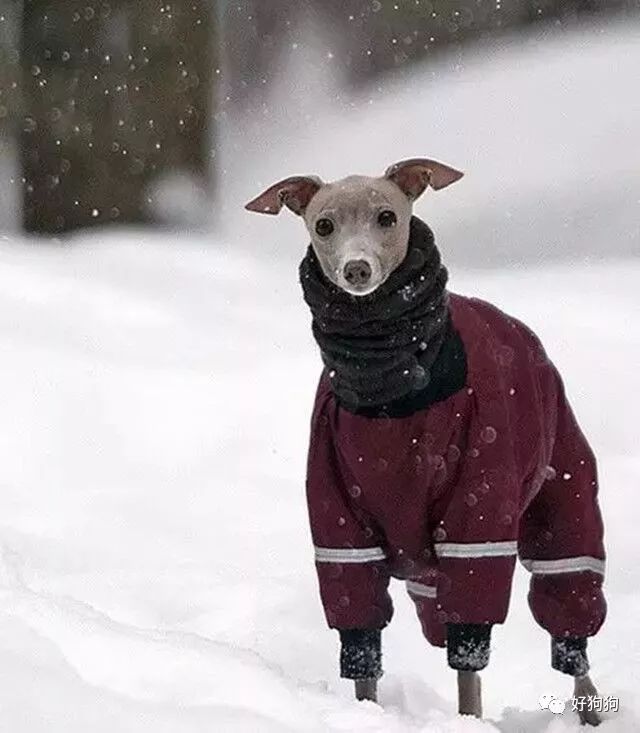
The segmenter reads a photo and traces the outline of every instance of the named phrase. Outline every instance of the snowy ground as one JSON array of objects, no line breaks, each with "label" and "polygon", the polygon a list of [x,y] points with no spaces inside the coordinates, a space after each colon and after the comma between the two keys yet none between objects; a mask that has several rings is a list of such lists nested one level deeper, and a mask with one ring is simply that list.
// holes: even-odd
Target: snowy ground
[{"label": "snowy ground", "polygon": [[[300,223],[291,219],[254,221],[233,209],[236,226],[212,238],[172,238],[137,233],[82,236],[71,247],[5,241],[0,250],[0,730],[15,733],[262,731],[501,731],[505,733],[560,733],[578,727],[570,713],[557,717],[537,707],[541,694],[569,695],[568,680],[550,670],[546,635],[535,626],[526,606],[526,574],[519,572],[508,623],[495,631],[493,662],[484,676],[486,723],[456,718],[454,674],[447,670],[442,652],[428,648],[401,586],[395,588],[397,615],[385,638],[387,674],[381,685],[381,707],[351,701],[349,684],[337,680],[337,638],[324,624],[316,588],[303,493],[307,427],[319,363],[296,281],[296,262],[302,251]],[[637,369],[640,353],[640,261],[621,248],[618,259],[478,271],[464,268],[454,240],[472,235],[457,223],[452,201],[463,209],[468,222],[494,211],[498,174],[492,170],[486,207],[478,181],[459,187],[442,215],[433,202],[418,209],[436,226],[445,257],[451,251],[453,289],[489,298],[536,329],[563,373],[576,411],[601,460],[602,505],[607,524],[609,620],[591,648],[594,677],[604,693],[620,697],[621,709],[601,730],[622,733],[640,729],[639,683],[640,551],[637,528],[640,451],[637,436]],[[377,164],[421,152],[438,154],[438,146],[408,151],[392,138],[383,143],[384,124],[362,110],[359,128],[351,115],[344,125],[345,147],[361,138],[366,123]],[[593,52],[609,64],[617,49],[621,67],[630,69],[631,32],[617,44],[597,41]],[[529,203],[543,188],[543,175],[519,170]],[[603,208],[600,222],[583,225],[601,249],[610,246],[601,229],[609,211]],[[233,187],[238,199],[258,193],[253,170]],[[584,46],[581,36],[574,45],[544,59],[557,68]],[[346,154],[330,164],[338,175],[361,161]],[[638,246],[638,221],[626,211],[626,235]],[[298,172],[262,163],[260,178]],[[551,224],[541,231],[541,239],[571,239],[572,228],[551,234]],[[528,62],[530,50],[509,51],[513,69]],[[511,74],[494,69],[484,83],[507,84]],[[454,139],[440,157],[459,163]],[[637,146],[616,169],[622,177]],[[609,113],[601,115],[602,129],[610,133]],[[620,202],[631,201],[623,185]]]}]

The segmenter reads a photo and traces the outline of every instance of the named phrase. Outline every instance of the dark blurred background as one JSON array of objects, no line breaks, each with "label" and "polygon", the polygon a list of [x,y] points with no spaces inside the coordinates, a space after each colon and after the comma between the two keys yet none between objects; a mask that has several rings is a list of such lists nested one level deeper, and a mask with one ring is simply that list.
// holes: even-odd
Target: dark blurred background
[{"label": "dark blurred background", "polygon": [[352,88],[371,83],[376,77],[446,52],[461,52],[466,44],[543,23],[569,29],[586,18],[605,25],[610,18],[638,11],[640,0],[227,0],[108,0],[0,0],[0,193],[2,209],[19,206],[13,217],[26,232],[57,235],[83,227],[110,224],[164,224],[162,206],[154,201],[155,183],[173,175],[187,175],[202,196],[215,196],[218,126],[224,125],[227,111],[251,117],[261,109],[277,76],[281,53],[297,44],[301,27],[311,22],[329,29],[335,45],[332,51]]}]

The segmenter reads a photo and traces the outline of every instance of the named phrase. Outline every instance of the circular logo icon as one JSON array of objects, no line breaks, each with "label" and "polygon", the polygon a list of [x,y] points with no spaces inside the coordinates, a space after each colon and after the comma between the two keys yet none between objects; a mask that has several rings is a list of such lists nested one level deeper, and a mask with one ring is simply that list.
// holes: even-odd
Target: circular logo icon
[{"label": "circular logo icon", "polygon": [[552,713],[557,714],[561,714],[565,711],[566,704],[564,700],[557,698],[555,698],[550,701],[549,705],[549,709]]},{"label": "circular logo icon", "polygon": [[566,701],[553,695],[545,694],[539,698],[539,705],[541,709],[546,709],[555,714],[561,714],[565,711],[566,705]]},{"label": "circular logo icon", "polygon": [[554,697],[553,695],[545,694],[546,695],[542,695],[539,699],[539,705],[541,709],[547,709],[549,708],[549,704]]}]

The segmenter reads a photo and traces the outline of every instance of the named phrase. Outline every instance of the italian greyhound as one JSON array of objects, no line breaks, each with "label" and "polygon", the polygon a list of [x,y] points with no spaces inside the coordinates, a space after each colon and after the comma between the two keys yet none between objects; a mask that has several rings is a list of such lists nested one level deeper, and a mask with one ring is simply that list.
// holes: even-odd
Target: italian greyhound
[{"label": "italian greyhound", "polygon": [[[316,176],[291,177],[277,183],[245,206],[251,212],[276,215],[285,206],[298,216],[302,217],[311,240],[312,249],[325,277],[341,290],[358,299],[373,294],[403,262],[408,252],[413,204],[429,187],[438,192],[462,178],[463,174],[450,166],[428,159],[411,159],[392,165],[381,178],[353,175],[333,183],[325,183]],[[482,717],[481,680],[477,671],[457,670],[459,714]],[[355,679],[355,697],[359,700],[377,701],[377,679]],[[575,675],[574,694],[576,698],[588,698],[598,693],[588,674]],[[583,724],[599,725],[599,715],[585,705],[578,711]]]}]

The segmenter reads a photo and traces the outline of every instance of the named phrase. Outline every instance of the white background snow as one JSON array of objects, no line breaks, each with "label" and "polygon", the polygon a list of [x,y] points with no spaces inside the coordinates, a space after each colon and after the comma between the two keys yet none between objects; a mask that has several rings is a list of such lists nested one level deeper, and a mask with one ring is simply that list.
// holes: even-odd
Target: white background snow
[{"label": "white background snow", "polygon": [[501,731],[505,733],[561,733],[578,727],[570,711],[557,717],[537,706],[541,694],[570,695],[571,680],[550,670],[548,640],[526,609],[526,573],[518,571],[508,622],[495,630],[492,663],[484,675],[486,722],[455,717],[455,679],[441,652],[427,646],[401,584],[394,586],[397,615],[384,637],[386,675],[381,684],[381,706],[352,702],[350,685],[337,679],[337,635],[325,628],[316,586],[304,497],[304,474],[309,416],[320,363],[296,279],[305,239],[301,223],[289,215],[274,219],[245,215],[240,205],[281,176],[312,171],[329,179],[355,172],[375,174],[399,158],[430,154],[468,171],[458,186],[420,201],[416,211],[433,225],[457,291],[487,298],[535,328],[560,368],[580,420],[600,459],[601,500],[607,526],[609,619],[590,647],[594,678],[603,693],[619,697],[621,708],[601,729],[623,733],[640,729],[640,548],[638,522],[640,475],[638,368],[640,361],[640,205],[638,169],[640,26],[628,23],[601,34],[587,29],[566,38],[518,39],[468,54],[460,65],[449,59],[345,102],[328,83],[320,94],[306,76],[275,96],[268,115],[248,126],[234,120],[225,147],[224,197],[214,205],[215,235],[165,236],[138,231],[81,235],[70,244],[35,244],[10,236],[0,243],[0,729],[5,733],[264,731]]}]

